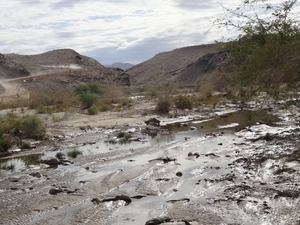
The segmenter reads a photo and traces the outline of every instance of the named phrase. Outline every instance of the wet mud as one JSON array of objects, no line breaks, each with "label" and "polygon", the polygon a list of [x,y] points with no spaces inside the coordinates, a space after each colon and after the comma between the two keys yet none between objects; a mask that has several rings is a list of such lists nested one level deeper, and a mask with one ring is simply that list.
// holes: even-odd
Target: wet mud
[{"label": "wet mud", "polygon": [[[13,170],[1,170],[2,178],[0,189],[2,224],[154,224],[300,224],[300,188],[299,177],[300,169],[298,140],[300,129],[298,125],[283,117],[289,112],[276,110],[278,116],[264,110],[253,112],[239,112],[199,115],[177,118],[161,118],[161,127],[157,128],[145,124],[117,129],[108,129],[100,133],[91,133],[81,136],[79,141],[74,138],[62,141],[60,147],[40,154],[1,159],[0,165],[14,163],[8,160],[19,160],[24,163]],[[52,168],[40,162],[41,159],[55,157],[58,151],[67,156],[69,151],[75,149],[83,153],[75,158],[68,158],[71,163]],[[119,142],[120,132],[130,133],[132,140],[126,143]]]}]

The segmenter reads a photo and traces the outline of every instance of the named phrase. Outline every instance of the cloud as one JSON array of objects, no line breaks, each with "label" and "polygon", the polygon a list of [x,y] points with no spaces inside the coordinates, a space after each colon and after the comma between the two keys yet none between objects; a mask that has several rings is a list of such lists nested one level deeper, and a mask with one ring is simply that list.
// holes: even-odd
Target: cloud
[{"label": "cloud", "polygon": [[27,5],[35,5],[43,3],[41,1],[41,0],[18,0],[19,3]]},{"label": "cloud", "polygon": [[[212,18],[222,12],[222,8],[211,9],[216,4],[216,0],[200,1],[168,0],[154,0],[148,1],[130,0],[33,0],[10,0],[0,8],[1,33],[0,38],[0,53],[36,54],[60,48],[71,48],[78,52],[95,58],[104,64],[110,64],[116,61],[137,63],[150,58],[161,51],[169,51],[175,48],[204,43],[211,43],[216,39],[220,39],[220,36],[226,35],[225,31],[211,29],[209,33],[205,35],[212,24]],[[228,4],[241,1],[239,0],[228,0]]]},{"label": "cloud", "polygon": [[[149,38],[134,42],[135,44],[124,48],[120,48],[116,46],[105,48],[99,48],[92,51],[84,51],[83,54],[87,55],[95,59],[103,65],[110,64],[113,62],[129,62],[135,64],[137,64],[141,62],[149,59],[153,57],[157,54],[161,52],[170,51],[174,49],[180,47],[184,47],[188,45],[185,43],[177,45],[181,37],[175,36],[168,36],[170,37],[158,38]],[[198,34],[194,34],[192,40],[197,39]]]},{"label": "cloud", "polygon": [[66,8],[70,8],[74,6],[79,3],[84,2],[88,2],[88,0],[61,0],[63,1],[59,1],[55,3],[52,3],[51,5],[52,9],[57,10],[55,9]]},{"label": "cloud", "polygon": [[217,6],[217,2],[214,0],[201,0],[195,1],[197,0],[192,1],[180,0],[173,0],[178,7],[181,8],[188,10],[198,10],[196,11],[203,10],[209,10]]},{"label": "cloud", "polygon": [[76,36],[76,34],[72,32],[59,32],[55,34],[57,35],[56,36],[60,39],[68,39],[72,38]]}]

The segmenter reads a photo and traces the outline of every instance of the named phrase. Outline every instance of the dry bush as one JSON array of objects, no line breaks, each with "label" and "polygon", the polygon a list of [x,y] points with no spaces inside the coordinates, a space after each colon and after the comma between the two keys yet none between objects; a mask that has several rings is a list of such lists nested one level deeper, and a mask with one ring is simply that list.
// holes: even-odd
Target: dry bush
[{"label": "dry bush", "polygon": [[59,112],[64,111],[70,107],[76,106],[79,104],[77,99],[72,90],[64,90],[60,89],[53,91],[49,92],[37,93],[30,93],[30,97],[29,101],[28,106],[33,109],[37,109],[42,113],[46,113]]},{"label": "dry bush", "polygon": [[211,97],[213,93],[214,92],[218,91],[219,92],[228,92],[228,90],[230,90],[231,83],[233,78],[232,79],[232,75],[228,73],[224,73],[219,71],[216,71],[210,74],[206,74],[200,77],[197,81],[196,86],[196,90],[200,92],[201,96],[204,98]]},{"label": "dry bush", "polygon": [[116,84],[111,84],[113,85],[110,85],[106,88],[105,101],[108,104],[116,104],[122,102],[125,97],[125,95],[123,91],[123,89],[120,85]]},{"label": "dry bush", "polygon": [[163,113],[161,114],[168,113],[170,111],[172,103],[169,97],[167,96],[163,96],[163,97],[159,99],[157,104],[155,110],[157,113]]}]

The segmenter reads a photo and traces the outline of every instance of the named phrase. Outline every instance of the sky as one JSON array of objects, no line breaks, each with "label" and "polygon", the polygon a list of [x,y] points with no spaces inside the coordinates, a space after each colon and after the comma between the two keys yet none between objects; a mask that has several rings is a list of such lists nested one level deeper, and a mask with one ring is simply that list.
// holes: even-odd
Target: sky
[{"label": "sky", "polygon": [[155,54],[187,46],[212,43],[234,37],[238,33],[225,29],[221,29],[213,25],[214,20],[224,14],[221,4],[228,8],[233,9],[239,5],[242,0],[112,0],[0,0],[0,27],[1,31],[0,40],[0,53],[4,54],[11,53],[30,55],[43,53],[52,50],[70,48],[81,54],[94,58],[103,65],[111,64],[115,62],[125,62],[137,64],[153,57]]}]

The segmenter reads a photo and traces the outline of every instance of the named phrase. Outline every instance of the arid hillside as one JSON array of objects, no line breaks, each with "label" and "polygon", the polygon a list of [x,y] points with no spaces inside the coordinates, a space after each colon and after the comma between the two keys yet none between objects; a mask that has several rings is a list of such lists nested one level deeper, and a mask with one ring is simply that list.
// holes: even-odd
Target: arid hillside
[{"label": "arid hillside", "polygon": [[[55,50],[40,54],[34,55],[27,55],[9,54],[3,55],[3,62],[1,68],[5,68],[9,66],[11,73],[5,73],[1,76],[4,80],[16,83],[17,82],[23,84],[21,85],[30,90],[51,90],[62,87],[71,87],[81,83],[96,81],[103,84],[118,83],[126,86],[130,86],[128,74],[124,74],[122,70],[114,68],[107,68],[105,67],[95,60],[89,57],[84,56],[71,49],[61,49],[59,50]],[[23,77],[12,71],[20,71],[20,67],[25,71]]]},{"label": "arid hillside", "polygon": [[121,69],[117,68],[105,67],[92,58],[82,55],[71,49],[65,49],[55,50],[40,54],[34,55],[25,55],[11,54],[1,55],[0,72],[0,77],[10,83],[16,83],[21,86],[30,91],[48,90],[50,91],[59,88],[73,87],[79,84],[94,81],[105,84],[117,83],[126,86],[146,86],[161,83],[174,82],[182,86],[194,86],[201,75],[212,73],[218,69],[228,54],[226,51],[219,51],[217,43],[216,44],[202,45],[192,46],[176,49],[172,51],[160,53],[152,58],[129,69],[125,72]]},{"label": "arid hillside", "polygon": [[0,54],[0,79],[5,79],[21,77],[30,75],[30,73],[24,68],[22,64],[19,64],[11,60],[4,55]]},{"label": "arid hillside", "polygon": [[[130,77],[131,86],[149,85],[157,83],[166,82],[176,82],[184,86],[194,84],[198,77],[205,73],[209,73],[213,71],[218,68],[220,61],[217,62],[216,60],[223,60],[225,57],[218,57],[218,44],[210,44],[208,45],[202,45],[192,46],[176,49],[172,51],[168,52],[160,53],[150,59],[131,68],[126,71]],[[211,64],[208,66],[205,64],[207,63]]]}]

